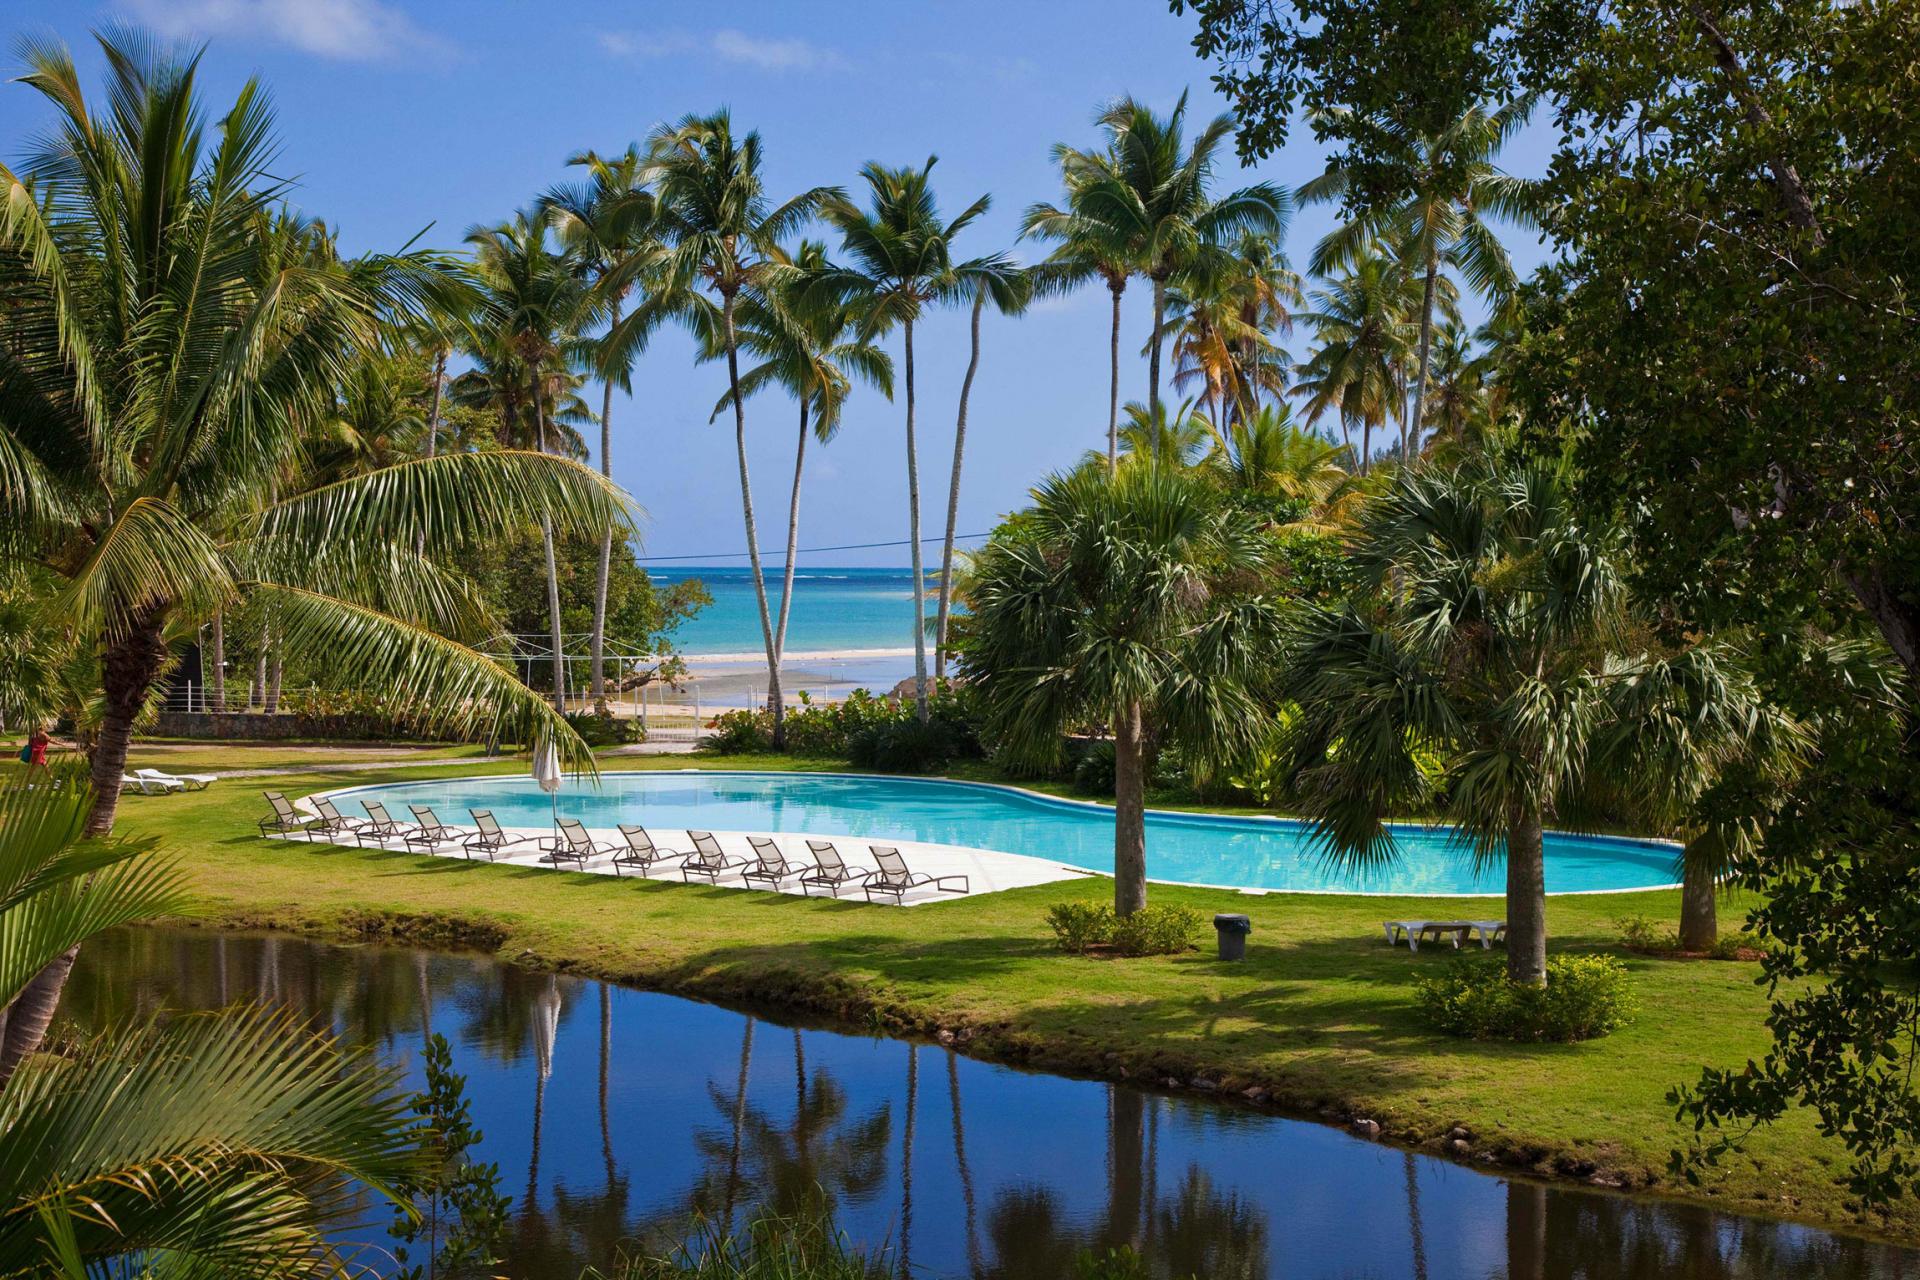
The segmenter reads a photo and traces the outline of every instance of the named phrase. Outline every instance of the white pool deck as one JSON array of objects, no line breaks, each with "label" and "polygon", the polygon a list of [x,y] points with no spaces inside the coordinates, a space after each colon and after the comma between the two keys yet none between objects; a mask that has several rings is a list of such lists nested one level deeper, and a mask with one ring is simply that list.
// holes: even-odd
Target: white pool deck
[{"label": "white pool deck", "polygon": [[[1099,873],[1035,857],[954,845],[894,839],[870,841],[861,837],[761,831],[713,831],[724,853],[729,859],[749,858],[750,866],[723,874],[716,883],[721,887],[803,896],[804,890],[797,880],[786,880],[773,890],[763,881],[748,883],[739,871],[752,868],[749,837],[771,837],[791,864],[810,867],[814,862],[806,843],[808,839],[831,841],[854,871],[877,869],[870,845],[897,848],[913,873],[936,878],[965,876],[966,890],[938,889],[931,885],[905,893],[897,905],[910,906],[1068,880],[1102,878]],[[531,843],[494,857],[496,864],[683,883],[677,858],[657,864],[646,876],[633,867],[615,867],[609,854],[601,853],[582,866],[569,862],[556,867]],[[458,859],[469,857],[460,843],[450,841],[428,849],[408,845],[398,836],[379,845],[384,849]],[[647,828],[659,848],[683,852],[692,851],[692,840],[684,828]],[[625,841],[617,829],[588,827],[589,834],[596,843],[625,849]],[[507,827],[508,834],[544,841],[555,836],[552,828]],[[868,899],[856,882],[841,887],[840,901],[864,902]],[[355,838],[344,834],[339,839],[314,841],[355,847]],[[306,814],[317,816],[309,797],[295,803]],[[875,905],[896,905],[889,895],[875,900]],[[829,897],[828,890],[814,886],[811,896]],[[694,877],[692,885],[709,885],[705,877]],[[303,843],[304,836],[275,837]],[[486,862],[485,854],[474,854],[473,861]]]}]

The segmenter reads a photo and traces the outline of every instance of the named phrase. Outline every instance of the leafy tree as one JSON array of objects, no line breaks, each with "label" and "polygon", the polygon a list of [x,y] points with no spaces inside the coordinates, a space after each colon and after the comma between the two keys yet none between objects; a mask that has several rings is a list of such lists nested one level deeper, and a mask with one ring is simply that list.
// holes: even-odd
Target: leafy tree
[{"label": "leafy tree", "polygon": [[1279,621],[1275,603],[1243,590],[1273,555],[1255,520],[1224,503],[1202,472],[1157,464],[1148,453],[1113,468],[1090,466],[1048,479],[1034,493],[1035,505],[1004,528],[973,559],[967,597],[970,611],[959,662],[977,694],[998,756],[1016,767],[1058,768],[1066,731],[1110,725],[1116,741],[1115,910],[1126,916],[1145,906],[1146,851],[1144,813],[1148,747],[1176,745],[1196,763],[1224,762],[1252,742],[1265,722],[1249,683],[1270,656]]},{"label": "leafy tree", "polygon": [[824,200],[821,213],[840,233],[848,264],[822,272],[818,280],[834,296],[857,303],[864,333],[875,334],[899,325],[902,335],[910,546],[913,579],[916,711],[922,723],[929,719],[916,423],[916,388],[913,339],[915,323],[928,307],[955,302],[985,290],[1013,306],[1019,297],[1018,269],[1002,254],[958,261],[952,256],[955,237],[989,208],[990,197],[982,195],[951,221],[941,220],[929,181],[936,158],[930,156],[924,166],[893,168],[871,162],[862,168],[870,203],[864,211],[840,193]]},{"label": "leafy tree", "polygon": [[[471,1153],[484,1136],[472,1123],[464,1076],[453,1070],[451,1049],[443,1034],[430,1036],[424,1054],[425,1088],[411,1099],[410,1105],[423,1155],[423,1169],[395,1189],[400,1193],[390,1233],[401,1243],[394,1250],[399,1280],[448,1280],[492,1274],[504,1255],[511,1197],[500,1193],[498,1163],[480,1163]],[[410,1246],[420,1242],[423,1257],[410,1265]]]}]

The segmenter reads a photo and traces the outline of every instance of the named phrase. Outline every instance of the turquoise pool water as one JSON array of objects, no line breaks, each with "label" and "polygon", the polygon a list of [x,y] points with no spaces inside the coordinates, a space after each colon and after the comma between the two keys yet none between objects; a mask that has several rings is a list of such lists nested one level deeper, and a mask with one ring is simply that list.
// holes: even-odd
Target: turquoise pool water
[{"label": "turquoise pool water", "polygon": [[[628,821],[663,830],[769,831],[860,838],[917,840],[1031,855],[1101,872],[1112,871],[1113,815],[1106,807],[1052,799],[1005,787],[938,780],[839,775],[701,771],[602,774],[597,785],[569,782],[552,801],[526,777],[488,777],[370,786],[331,793],[351,816],[366,799],[382,800],[401,819],[408,804],[433,805],[443,822],[466,823],[470,808],[490,808],[505,826],[545,827],[553,810],[603,830]],[[1365,872],[1332,865],[1304,823],[1282,819],[1236,818],[1149,811],[1147,821],[1148,875],[1157,880],[1276,890],[1439,894],[1502,893],[1505,873],[1498,864],[1476,874],[1468,851],[1443,828],[1396,826],[1392,831],[1401,855],[1393,866]],[[1623,890],[1673,883],[1673,847],[1631,839],[1551,833],[1546,838],[1546,881],[1548,892]]]}]

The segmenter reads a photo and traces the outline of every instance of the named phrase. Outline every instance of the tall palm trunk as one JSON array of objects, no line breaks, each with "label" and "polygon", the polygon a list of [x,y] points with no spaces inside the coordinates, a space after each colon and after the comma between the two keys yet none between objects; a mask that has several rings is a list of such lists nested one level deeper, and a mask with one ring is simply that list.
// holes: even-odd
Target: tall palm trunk
[{"label": "tall palm trunk", "polygon": [[1148,406],[1150,413],[1157,409],[1160,403],[1159,393],[1165,302],[1165,281],[1157,276],[1153,281],[1153,305],[1152,325],[1149,354],[1149,397]]},{"label": "tall palm trunk", "polygon": [[[552,652],[552,698],[556,710],[564,716],[567,709],[562,627],[557,577],[557,567],[551,517],[543,513],[541,522],[546,573]],[[536,385],[534,396],[538,452],[545,454],[547,450],[546,416],[544,401]]]},{"label": "tall palm trunk", "polygon": [[[431,459],[436,458],[448,348],[443,346],[436,348],[426,446],[426,458]],[[424,553],[425,533],[424,529],[416,536],[416,554]]]},{"label": "tall palm trunk", "polygon": [[723,296],[724,332],[730,387],[736,427],[736,448],[746,536],[768,667],[768,702],[773,722],[773,741],[777,747],[784,747],[783,698],[780,685],[780,663],[758,544],[757,525],[752,498],[745,433],[744,404],[740,389],[735,324],[735,295],[730,292]]},{"label": "tall palm trunk", "polygon": [[1145,775],[1143,710],[1139,702],[1130,702],[1118,710],[1115,726],[1115,912],[1124,917],[1146,906],[1144,806]]},{"label": "tall palm trunk", "polygon": [[1117,462],[1117,425],[1119,402],[1120,364],[1120,341],[1122,322],[1122,295],[1127,281],[1123,277],[1109,285],[1112,300],[1110,338],[1110,404],[1107,457],[1110,470]]},{"label": "tall palm trunk", "polygon": [[250,686],[249,707],[264,705],[268,671],[268,653],[270,638],[267,628],[263,622],[258,650],[256,655],[254,676]]},{"label": "tall palm trunk", "polygon": [[1542,820],[1537,808],[1523,807],[1512,816],[1507,839],[1507,922],[1508,978],[1515,983],[1545,986],[1546,934]]},{"label": "tall palm trunk", "polygon": [[905,387],[906,391],[906,445],[909,497],[909,515],[914,626],[916,715],[921,724],[930,720],[927,683],[926,634],[924,623],[924,576],[921,540],[919,481],[918,477],[915,406],[915,375],[912,319],[907,319],[903,325]]},{"label": "tall palm trunk", "polygon": [[270,663],[263,710],[270,715],[276,714],[280,708],[281,695],[284,666],[284,647],[277,645],[273,648]]},{"label": "tall palm trunk", "polygon": [[944,540],[937,616],[934,672],[936,681],[944,679],[948,647],[948,627],[950,614],[953,558],[969,399],[979,360],[981,317],[986,298],[984,292],[975,297],[972,309],[970,357],[960,393]]},{"label": "tall palm trunk", "polygon": [[1716,943],[1718,936],[1717,920],[1716,885],[1713,867],[1703,859],[1683,854],[1683,874],[1678,942],[1681,950],[1697,952],[1707,951]]},{"label": "tall palm trunk", "polygon": [[216,711],[225,711],[226,678],[225,673],[226,653],[225,642],[224,611],[215,611],[212,621],[212,667],[209,685]]},{"label": "tall palm trunk", "polygon": [[[598,563],[590,644],[590,691],[596,710],[605,715],[606,705],[604,654],[605,626],[610,568],[612,529],[610,525],[603,533]],[[610,378],[603,378],[603,406],[600,425],[600,468],[604,477],[610,478],[610,422],[613,387]],[[609,326],[617,326],[621,317],[620,304],[616,299],[611,305]]]},{"label": "tall palm trunk", "polygon": [[775,634],[775,653],[783,659],[796,568],[799,513],[804,463],[809,427],[809,401],[804,395],[799,402],[799,424],[792,486],[790,494],[788,527],[782,584],[782,594]]},{"label": "tall palm trunk", "polygon": [[[1425,274],[1417,364],[1418,370],[1414,391],[1412,417],[1410,428],[1413,445],[1419,443],[1424,423],[1424,412],[1429,376],[1433,308],[1437,284],[1438,266],[1437,256],[1430,251]],[[1403,460],[1410,456],[1407,445],[1408,428],[1403,425]]]}]

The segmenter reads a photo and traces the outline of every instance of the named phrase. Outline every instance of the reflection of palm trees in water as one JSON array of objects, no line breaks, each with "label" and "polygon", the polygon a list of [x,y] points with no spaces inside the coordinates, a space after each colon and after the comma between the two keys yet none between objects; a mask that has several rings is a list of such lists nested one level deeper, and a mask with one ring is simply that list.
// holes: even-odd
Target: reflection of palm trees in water
[{"label": "reflection of palm trees in water", "polygon": [[979,1276],[983,1272],[978,1231],[976,1197],[965,1149],[965,1135],[958,1069],[958,1055],[950,1045],[946,1051],[949,1089],[956,1167],[962,1194],[969,1276]]},{"label": "reflection of palm trees in water", "polygon": [[563,1003],[557,975],[548,974],[539,992],[531,1002],[531,1026],[535,1063],[534,1096],[527,1187],[520,1206],[517,1247],[525,1257],[545,1245],[550,1223],[540,1211],[538,1193],[546,1086],[553,1069],[555,1048]]},{"label": "reflection of palm trees in water", "polygon": [[1411,1152],[1403,1153],[1407,1196],[1409,1229],[1412,1247],[1412,1273],[1414,1280],[1427,1280],[1428,1272],[1423,1230],[1419,1204],[1416,1160]]},{"label": "reflection of palm trees in water", "polygon": [[739,1186],[747,1103],[746,1094],[750,1070],[753,1038],[756,1020],[749,1015],[744,1027],[732,1127],[733,1131],[725,1189],[725,1222],[724,1235],[731,1236],[735,1208]]},{"label": "reflection of palm trees in water", "polygon": [[911,1271],[912,1183],[913,1143],[917,1105],[917,1044],[907,1042],[907,1082],[900,1177],[901,1184],[900,1243],[900,1273],[905,1278]]}]

